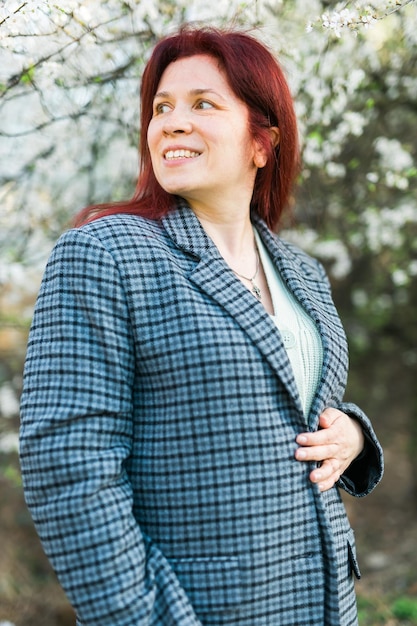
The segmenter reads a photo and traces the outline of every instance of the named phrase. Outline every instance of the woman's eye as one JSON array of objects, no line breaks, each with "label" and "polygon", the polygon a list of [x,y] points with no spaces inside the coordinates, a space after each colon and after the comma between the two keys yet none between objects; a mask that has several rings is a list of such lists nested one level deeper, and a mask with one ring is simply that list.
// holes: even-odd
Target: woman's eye
[{"label": "woman's eye", "polygon": [[213,108],[214,105],[210,102],[202,100],[197,103],[196,108],[203,110],[207,110],[208,109]]},{"label": "woman's eye", "polygon": [[154,106],[154,114],[158,115],[161,114],[165,113],[169,111],[171,107],[166,103],[159,103]]}]

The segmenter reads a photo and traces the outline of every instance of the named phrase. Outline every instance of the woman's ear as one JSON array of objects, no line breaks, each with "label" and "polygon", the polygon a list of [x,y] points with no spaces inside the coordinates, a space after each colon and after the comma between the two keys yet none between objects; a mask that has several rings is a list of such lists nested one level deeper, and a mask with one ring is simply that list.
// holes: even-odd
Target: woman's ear
[{"label": "woman's ear", "polygon": [[265,151],[263,148],[259,148],[255,153],[253,161],[256,168],[260,169],[264,167],[266,165],[267,161],[267,156]]},{"label": "woman's ear", "polygon": [[[263,168],[266,164],[268,159],[266,150],[258,143],[254,156],[254,163],[257,168]],[[280,140],[280,132],[278,127],[271,127],[267,130],[269,130],[270,137],[273,148],[275,148],[279,144]]]},{"label": "woman's ear", "polygon": [[280,141],[280,131],[279,127],[275,126],[269,128],[269,130],[273,147],[275,148],[279,145]]}]

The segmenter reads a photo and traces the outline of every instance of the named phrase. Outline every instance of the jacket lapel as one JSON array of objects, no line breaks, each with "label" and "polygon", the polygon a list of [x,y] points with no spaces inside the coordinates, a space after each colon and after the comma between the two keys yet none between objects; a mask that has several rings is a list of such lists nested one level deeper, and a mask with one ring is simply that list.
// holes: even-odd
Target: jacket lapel
[{"label": "jacket lapel", "polygon": [[227,311],[248,335],[277,375],[282,381],[292,399],[296,404],[302,419],[303,413],[299,396],[289,360],[277,329],[262,305],[244,286],[237,278],[221,256],[217,248],[205,232],[198,219],[187,205],[180,205],[178,210],[167,215],[163,220],[163,224],[167,232],[176,244],[187,253],[195,257],[197,262],[193,270],[189,275],[189,279]]},{"label": "jacket lapel", "polygon": [[[291,366],[284,346],[275,325],[264,308],[242,284],[237,278],[221,256],[217,248],[205,232],[199,221],[186,203],[180,203],[177,210],[170,213],[162,220],[167,233],[179,248],[196,259],[196,264],[189,276],[190,280],[211,297],[231,315],[252,340],[276,374],[282,381],[296,406],[300,415],[300,422],[306,423]],[[325,321],[326,312],[312,296],[311,283],[312,278],[296,254],[269,231],[263,221],[254,215],[254,223],[262,239],[288,287],[315,322],[317,326],[323,343],[324,365],[327,371],[331,356],[329,350],[331,333]],[[327,376],[325,382],[321,382],[312,406],[310,426],[315,428],[322,408],[323,401],[328,395],[328,388],[334,381]]]},{"label": "jacket lapel", "polygon": [[316,263],[306,255],[297,251],[277,237],[272,235],[262,220],[255,216],[254,222],[270,254],[274,264],[278,269],[285,283],[315,323],[322,341],[323,357],[322,376],[312,403],[308,423],[313,431],[317,428],[320,415],[325,408],[332,405],[334,390],[338,388],[341,375],[347,368],[347,347],[345,333],[331,298],[330,289],[326,287],[326,278],[320,276]]}]

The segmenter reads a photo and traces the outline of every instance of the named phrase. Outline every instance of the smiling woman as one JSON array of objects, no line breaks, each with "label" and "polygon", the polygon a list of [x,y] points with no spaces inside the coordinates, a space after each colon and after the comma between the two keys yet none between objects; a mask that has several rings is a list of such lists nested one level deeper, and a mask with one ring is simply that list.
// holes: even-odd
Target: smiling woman
[{"label": "smiling woman", "polygon": [[217,61],[206,55],[196,55],[191,57],[180,59],[169,65],[163,73],[154,99],[153,116],[149,124],[147,136],[153,171],[158,182],[165,191],[182,197],[189,203],[196,215],[201,217],[216,210],[221,214],[227,213],[234,220],[236,211],[241,212],[242,207],[249,208],[258,165],[265,165],[266,157],[262,148],[252,137],[249,130],[247,107],[232,91],[224,74],[220,69]]},{"label": "smiling woman", "polygon": [[[152,165],[148,142],[147,130],[155,114],[156,96],[163,97],[158,107],[164,111],[170,107],[165,102],[160,83],[163,74],[171,63],[192,57],[205,56],[216,68],[235,98],[247,107],[249,131],[263,148],[268,156],[265,166],[258,170],[250,206],[265,220],[270,228],[277,226],[283,213],[287,209],[295,178],[299,170],[298,132],[293,102],[284,73],[274,57],[259,41],[243,32],[188,28],[184,27],[179,35],[165,38],[157,45],[146,67],[142,78],[141,97],[140,173],[134,196],[130,201],[88,207],[78,214],[74,224],[79,225],[103,215],[125,212],[159,219],[173,208],[173,197],[158,184]],[[198,91],[195,95],[200,97],[199,109],[210,108],[213,94],[207,93],[205,98]],[[201,85],[201,74],[196,86],[189,89],[210,89],[208,84]],[[279,137],[271,137],[271,127],[279,128]]]},{"label": "smiling woman", "polygon": [[142,85],[141,171],[134,199],[128,202],[88,208],[78,216],[77,227],[62,235],[49,260],[36,307],[28,348],[22,397],[20,453],[26,498],[43,545],[74,608],[79,626],[303,626],[353,626],[358,623],[352,574],[359,576],[354,537],[338,489],[362,497],[374,488],[382,476],[382,451],[368,418],[359,407],[344,400],[348,364],[346,338],[332,300],[328,281],[320,264],[272,232],[286,208],[298,165],[297,131],[292,100],[282,70],[273,55],[256,39],[242,32],[186,28],[158,43],[145,69]]}]

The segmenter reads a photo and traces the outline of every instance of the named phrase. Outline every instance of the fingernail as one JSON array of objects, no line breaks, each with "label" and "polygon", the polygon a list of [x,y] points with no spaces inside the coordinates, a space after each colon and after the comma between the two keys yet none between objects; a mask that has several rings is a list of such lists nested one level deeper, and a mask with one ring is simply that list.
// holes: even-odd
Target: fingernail
[{"label": "fingernail", "polygon": [[298,449],[296,452],[297,457],[300,461],[301,460],[305,459],[307,455],[306,451],[302,450],[303,449]]},{"label": "fingernail", "polygon": [[307,437],[304,435],[298,435],[296,440],[297,440],[298,443],[303,444],[307,443]]}]

